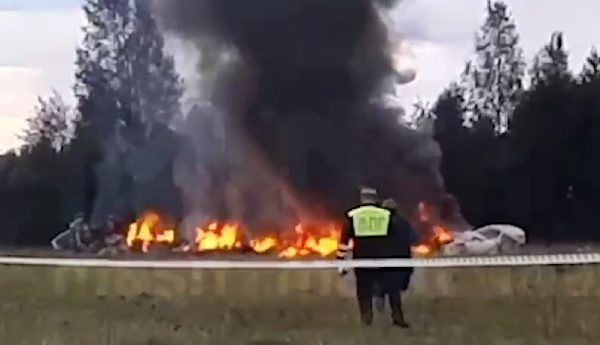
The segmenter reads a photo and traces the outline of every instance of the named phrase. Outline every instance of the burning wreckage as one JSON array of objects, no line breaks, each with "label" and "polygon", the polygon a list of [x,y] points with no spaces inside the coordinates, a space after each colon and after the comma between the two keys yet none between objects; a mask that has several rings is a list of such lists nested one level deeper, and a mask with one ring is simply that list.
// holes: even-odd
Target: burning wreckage
[{"label": "burning wreckage", "polygon": [[[85,223],[82,216],[73,221],[68,229],[52,240],[53,249],[96,253],[100,255],[115,255],[128,252],[148,253],[155,250],[167,250],[171,252],[190,253],[248,253],[274,255],[280,258],[288,259],[312,256],[327,258],[335,255],[341,233],[341,225],[333,223],[305,225],[301,223],[295,225],[292,230],[268,232],[261,236],[250,237],[241,225],[234,223],[220,223],[215,221],[204,226],[195,228],[195,234],[192,242],[182,239],[177,230],[164,223],[156,212],[147,211],[137,221],[131,222],[124,232],[112,218],[101,228],[94,228]],[[413,251],[416,256],[432,256],[445,245],[452,242],[452,234],[441,226],[434,226],[424,235],[431,234],[422,243],[413,247]]]},{"label": "burning wreckage", "polygon": [[178,125],[164,123],[148,109],[139,117],[146,120],[137,128],[123,121],[116,123],[113,135],[104,138],[103,159],[95,168],[97,178],[85,190],[96,190],[93,209],[72,223],[69,229],[53,240],[55,249],[70,249],[107,253],[130,251],[149,252],[157,248],[167,248],[171,251],[202,253],[220,251],[267,253],[286,258],[315,255],[326,257],[335,252],[340,232],[339,217],[356,202],[358,186],[368,184],[395,200],[401,214],[410,215],[421,236],[421,244],[414,248],[416,255],[432,255],[452,240],[455,232],[470,228],[461,216],[455,200],[447,197],[439,170],[441,152],[431,134],[413,129],[400,121],[403,110],[392,102],[398,85],[413,81],[415,74],[406,46],[387,19],[397,0],[261,0],[260,5],[248,0],[160,0],[154,2],[154,11],[162,29],[170,35],[194,45],[199,53],[197,71],[200,81],[196,88],[199,101]]},{"label": "burning wreckage", "polygon": [[[118,224],[111,216],[102,228],[93,228],[84,222],[83,216],[76,218],[65,231],[52,240],[52,247],[57,250],[72,250],[111,256],[129,252],[148,253],[156,250],[177,253],[236,253],[241,254],[248,253],[270,255],[285,259],[290,259],[313,256],[325,258],[333,258],[337,248],[341,232],[341,225],[333,223],[305,225],[301,223],[286,231],[270,231],[261,236],[252,237],[240,223],[229,222],[221,223],[214,221],[204,226],[195,228],[192,242],[182,239],[175,227],[167,226],[156,212],[147,211],[137,220],[129,224]],[[484,255],[504,253],[511,253],[526,242],[525,232],[517,227],[505,224],[493,224],[470,230],[456,232],[447,229],[457,229],[457,224],[441,226],[440,220],[432,222],[432,211],[425,204],[420,202],[416,222],[421,241],[412,247],[414,257],[429,257],[435,255]]]}]

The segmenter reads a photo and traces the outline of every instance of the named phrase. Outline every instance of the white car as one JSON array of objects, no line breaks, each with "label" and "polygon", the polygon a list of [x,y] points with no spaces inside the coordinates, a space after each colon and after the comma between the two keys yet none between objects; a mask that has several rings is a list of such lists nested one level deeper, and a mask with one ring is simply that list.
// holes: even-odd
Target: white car
[{"label": "white car", "polygon": [[507,254],[512,253],[526,242],[526,235],[524,230],[516,226],[505,224],[491,224],[475,229],[459,233],[452,233],[454,240],[443,248],[444,255],[486,255]]}]

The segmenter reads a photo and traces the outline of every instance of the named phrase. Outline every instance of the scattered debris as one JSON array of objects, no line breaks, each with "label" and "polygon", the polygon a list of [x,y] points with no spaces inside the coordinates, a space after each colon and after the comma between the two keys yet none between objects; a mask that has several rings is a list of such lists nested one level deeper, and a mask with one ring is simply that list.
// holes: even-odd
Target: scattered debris
[{"label": "scattered debris", "polygon": [[50,241],[54,250],[69,251],[73,251],[81,253],[93,253],[102,256],[112,256],[129,251],[124,236],[118,233],[118,228],[112,216],[105,223],[100,226],[93,226],[85,222],[83,215],[78,215],[69,225],[68,229],[62,232]]}]

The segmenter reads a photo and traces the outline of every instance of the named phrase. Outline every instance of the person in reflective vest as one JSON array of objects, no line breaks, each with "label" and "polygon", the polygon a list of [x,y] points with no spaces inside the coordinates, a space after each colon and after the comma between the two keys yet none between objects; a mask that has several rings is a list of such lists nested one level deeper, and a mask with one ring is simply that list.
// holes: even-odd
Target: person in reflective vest
[{"label": "person in reflective vest", "polygon": [[[352,251],[352,257],[356,259],[402,258],[410,258],[410,226],[405,226],[409,223],[399,221],[394,209],[379,206],[377,191],[372,188],[362,188],[361,193],[361,204],[347,212],[347,219],[338,248],[337,257],[341,260],[346,259],[350,250]],[[364,324],[371,325],[373,317],[373,289],[375,284],[379,285],[388,298],[392,312],[392,324],[405,328],[410,327],[405,320],[402,308],[401,291],[405,286],[403,286],[406,268],[360,268],[355,270],[356,282],[356,291],[361,320]],[[341,269],[340,274],[346,274],[347,270]],[[352,240],[352,248],[349,247]]]}]

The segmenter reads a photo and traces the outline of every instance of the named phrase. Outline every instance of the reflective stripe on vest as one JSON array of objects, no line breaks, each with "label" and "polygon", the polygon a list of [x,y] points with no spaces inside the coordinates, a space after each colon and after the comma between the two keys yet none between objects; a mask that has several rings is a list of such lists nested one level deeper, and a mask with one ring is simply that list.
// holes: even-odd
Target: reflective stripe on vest
[{"label": "reflective stripe on vest", "polygon": [[386,209],[369,205],[359,207],[348,212],[348,216],[353,219],[354,235],[357,237],[387,236],[391,216],[391,212]]}]

